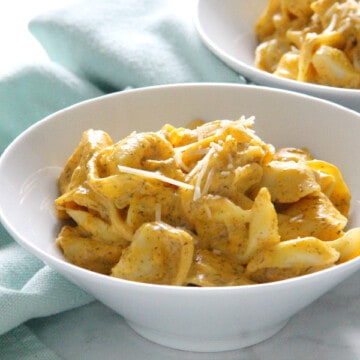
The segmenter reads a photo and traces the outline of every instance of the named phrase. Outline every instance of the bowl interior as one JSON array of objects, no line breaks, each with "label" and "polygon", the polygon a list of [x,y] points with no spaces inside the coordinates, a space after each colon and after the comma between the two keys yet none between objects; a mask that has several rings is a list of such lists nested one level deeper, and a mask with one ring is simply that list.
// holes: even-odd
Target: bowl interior
[{"label": "bowl interior", "polygon": [[195,21],[200,34],[207,45],[219,56],[237,70],[246,70],[246,66],[252,67],[254,63],[254,51],[257,45],[257,41],[254,29],[254,24],[262,12],[267,7],[268,0],[255,0],[250,2],[246,1],[228,0],[225,4],[215,0],[200,0],[198,3],[197,12]]},{"label": "bowl interior", "polygon": [[360,132],[360,116],[339,106],[295,93],[258,87],[233,85],[193,85],[156,87],[113,94],[74,106],[59,112],[38,123],[26,131],[11,144],[2,156],[0,164],[0,214],[4,224],[20,243],[46,261],[50,255],[62,260],[62,256],[54,243],[60,224],[54,214],[53,201],[58,196],[56,181],[63,165],[78,143],[83,131],[89,128],[107,130],[114,142],[134,131],[158,130],[164,123],[171,123],[176,126],[182,126],[196,118],[201,118],[207,121],[218,119],[237,119],[242,115],[249,116],[256,115],[255,128],[260,137],[276,146],[288,146],[307,147],[319,158],[332,162],[340,168],[352,192],[351,226],[360,226],[360,190],[357,184],[360,178],[360,165],[353,159],[360,149],[360,144],[357,137]]}]

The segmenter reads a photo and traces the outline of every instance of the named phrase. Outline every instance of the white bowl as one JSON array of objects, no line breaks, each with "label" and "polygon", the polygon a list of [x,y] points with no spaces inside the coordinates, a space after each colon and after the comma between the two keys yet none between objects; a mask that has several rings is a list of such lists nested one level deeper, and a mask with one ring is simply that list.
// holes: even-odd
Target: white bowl
[{"label": "white bowl", "polygon": [[32,126],[15,140],[5,151],[0,159],[0,217],[4,225],[18,243],[70,280],[89,292],[96,298],[123,316],[135,331],[154,342],[178,349],[197,351],[223,351],[248,346],[268,338],[280,330],[293,315],[348,277],[360,268],[360,258],[317,273],[274,283],[222,288],[203,288],[151,285],[118,279],[88,271],[66,262],[54,242],[60,226],[53,210],[53,200],[58,196],[56,182],[61,168],[78,143],[82,132],[89,128],[103,129],[109,133],[113,139],[120,139],[134,130],[156,130],[167,121],[177,126],[183,125],[195,118],[201,118],[208,121],[218,119],[236,119],[243,115],[256,115],[255,129],[264,140],[278,146],[306,146],[318,157],[339,166],[352,192],[351,226],[360,226],[360,186],[360,164],[354,160],[354,154],[359,154],[360,114],[329,102],[291,92],[254,86],[225,84],[185,84],[155,87],[116,93],[81,103],[54,114]]},{"label": "white bowl", "polygon": [[360,90],[352,89],[346,89],[319,85],[301,82],[280,77],[259,69],[254,66],[254,58],[257,41],[253,26],[260,15],[266,8],[269,0],[228,0],[224,1],[214,0],[198,0],[195,15],[195,24],[200,36],[209,49],[229,66],[253,82],[257,84],[296,91],[308,94],[332,101],[348,107],[360,112]]}]

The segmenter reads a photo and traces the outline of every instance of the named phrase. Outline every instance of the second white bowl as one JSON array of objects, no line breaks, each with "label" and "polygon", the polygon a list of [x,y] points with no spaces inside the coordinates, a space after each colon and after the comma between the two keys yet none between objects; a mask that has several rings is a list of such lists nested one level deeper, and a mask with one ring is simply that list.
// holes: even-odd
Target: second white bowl
[{"label": "second white bowl", "polygon": [[280,77],[259,69],[254,66],[255,49],[257,45],[256,35],[254,29],[255,23],[261,14],[266,8],[269,0],[228,0],[224,1],[212,0],[199,0],[197,4],[195,16],[195,24],[202,39],[209,49],[229,66],[256,84],[296,91],[304,93],[332,101],[360,112],[360,90],[352,89],[346,89],[301,82]]}]

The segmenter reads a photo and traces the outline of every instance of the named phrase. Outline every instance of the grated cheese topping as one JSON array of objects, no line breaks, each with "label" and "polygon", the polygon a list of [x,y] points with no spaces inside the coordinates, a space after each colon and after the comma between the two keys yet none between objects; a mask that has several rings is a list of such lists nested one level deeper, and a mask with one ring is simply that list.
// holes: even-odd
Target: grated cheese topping
[{"label": "grated cheese topping", "polygon": [[161,220],[161,205],[160,203],[156,203],[155,208],[155,220],[156,222],[160,222]]},{"label": "grated cheese topping", "polygon": [[118,169],[120,172],[132,174],[141,176],[141,177],[154,179],[183,188],[191,190],[195,189],[194,188],[194,186],[190,184],[177,180],[171,178],[160,174],[155,172],[147,171],[142,169],[132,168],[127,166],[119,165],[118,164]]},{"label": "grated cheese topping", "polygon": [[206,214],[209,219],[213,218],[212,217],[211,209],[209,208],[208,204],[205,204],[204,207]]},{"label": "grated cheese topping", "polygon": [[202,196],[206,195],[207,194],[211,184],[212,176],[213,178],[214,168],[211,168],[208,173],[204,187],[202,192]]},{"label": "grated cheese topping", "polygon": [[215,153],[215,149],[214,148],[210,148],[210,149],[203,159],[197,164],[201,163],[201,168],[199,172],[198,176],[196,180],[195,188],[193,197],[193,201],[195,201],[201,197],[201,186],[202,180],[208,168],[209,163],[211,156]]}]

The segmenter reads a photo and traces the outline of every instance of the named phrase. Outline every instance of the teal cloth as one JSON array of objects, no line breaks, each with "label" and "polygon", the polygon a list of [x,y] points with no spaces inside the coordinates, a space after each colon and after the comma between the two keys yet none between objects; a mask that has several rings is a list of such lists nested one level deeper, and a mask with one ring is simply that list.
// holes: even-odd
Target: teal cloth
[{"label": "teal cloth", "polygon": [[[108,92],[124,90],[129,87],[139,87],[172,83],[195,82],[228,82],[243,83],[244,79],[222,63],[202,43],[193,24],[193,1],[163,0],[97,0],[86,0],[59,10],[45,13],[30,21],[29,29],[48,54],[49,59],[39,63],[30,63],[10,72],[5,76],[0,77],[0,153],[20,133],[32,124],[53,112],[83,100],[96,97]],[[16,244],[0,225],[0,336],[0,359],[58,359],[45,347],[27,329],[26,321],[33,318],[47,316],[81,306],[94,300],[91,296],[68,281]]]},{"label": "teal cloth", "polygon": [[[85,79],[81,78],[57,63],[56,62],[42,62],[30,63],[23,67],[10,70],[8,74],[2,78],[0,76],[0,154],[9,143],[13,139],[33,123],[54,112],[68,106],[86,99],[102,95],[102,91]],[[0,334],[1,332],[1,321],[0,323]]]},{"label": "teal cloth", "polygon": [[0,356],[1,360],[19,360],[23,359],[26,360],[60,360],[61,358],[41,343],[27,327],[23,325],[16,328],[0,337]]},{"label": "teal cloth", "polygon": [[235,72],[226,66],[203,45],[193,24],[194,0],[134,0],[88,0],[63,10],[45,14],[31,22],[29,28],[46,50],[52,60],[58,62],[75,73],[90,80],[107,91],[122,89],[126,87],[138,87],[181,82],[241,82],[242,80]]}]

